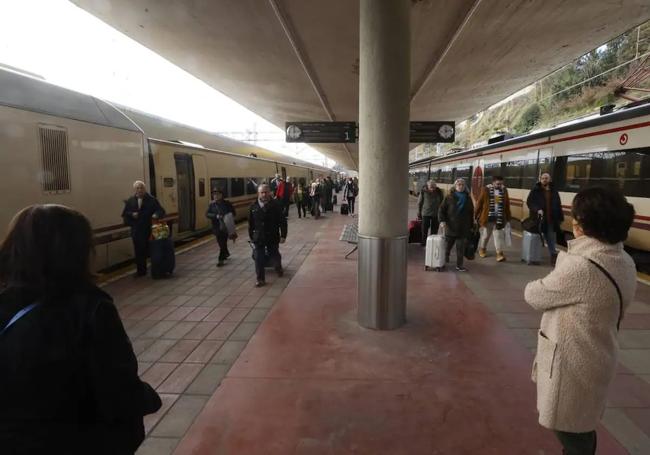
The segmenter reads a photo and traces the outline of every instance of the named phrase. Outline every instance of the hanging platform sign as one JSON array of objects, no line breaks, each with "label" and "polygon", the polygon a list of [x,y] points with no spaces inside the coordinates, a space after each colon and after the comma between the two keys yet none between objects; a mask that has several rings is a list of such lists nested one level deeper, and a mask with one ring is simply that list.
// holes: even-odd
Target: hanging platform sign
[{"label": "hanging platform sign", "polygon": [[356,122],[285,122],[286,143],[355,143],[357,139],[357,127]]},{"label": "hanging platform sign", "polygon": [[451,143],[455,142],[455,121],[410,121],[410,143]]}]

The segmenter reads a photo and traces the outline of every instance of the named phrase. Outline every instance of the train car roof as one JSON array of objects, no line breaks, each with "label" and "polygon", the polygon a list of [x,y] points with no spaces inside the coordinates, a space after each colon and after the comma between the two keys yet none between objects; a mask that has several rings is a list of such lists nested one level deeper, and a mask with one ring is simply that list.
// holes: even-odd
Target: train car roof
[{"label": "train car roof", "polygon": [[219,150],[246,156],[253,154],[257,157],[275,161],[285,164],[312,168],[330,172],[330,169],[250,144],[233,139],[208,131],[200,129],[124,106],[118,106],[129,118],[141,128],[147,137],[169,142],[178,142],[185,145],[203,146],[208,149]]},{"label": "train car roof", "polygon": [[94,97],[67,89],[36,78],[6,69],[0,68],[0,105],[91,123],[116,128],[140,132],[139,128],[127,117],[121,112],[110,104]]},{"label": "train car roof", "polygon": [[448,155],[437,157],[428,157],[409,163],[409,167],[425,164],[429,162],[433,162],[478,154],[482,154],[487,151],[522,143],[535,140],[542,138],[564,134],[571,132],[635,118],[645,115],[650,115],[650,103],[638,106],[620,109],[612,113],[603,115],[596,117],[590,117],[584,120],[547,129],[531,134],[516,137],[492,144]]}]

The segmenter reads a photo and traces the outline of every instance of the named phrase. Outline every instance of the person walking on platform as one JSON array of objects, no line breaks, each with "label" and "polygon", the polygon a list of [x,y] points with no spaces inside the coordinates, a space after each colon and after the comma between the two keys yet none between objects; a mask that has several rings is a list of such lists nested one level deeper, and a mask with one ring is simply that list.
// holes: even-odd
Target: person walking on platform
[{"label": "person walking on platform", "polygon": [[152,219],[157,219],[163,217],[165,212],[158,200],[147,192],[145,183],[141,181],[136,181],[133,185],[135,194],[125,201],[124,209],[121,215],[125,224],[131,228],[131,236],[134,247],[135,258],[137,267],[136,277],[143,276],[147,274],[147,259],[149,255],[149,242],[151,231]]},{"label": "person walking on platform", "polygon": [[474,211],[472,200],[470,195],[466,188],[465,180],[460,178],[454,182],[454,186],[448,195],[443,201],[439,209],[438,216],[440,224],[443,229],[446,240],[446,248],[445,263],[449,262],[452,246],[456,245],[456,271],[466,272],[466,268],[463,266],[466,240],[469,237],[474,221],[473,215]]},{"label": "person walking on platform", "polygon": [[315,219],[319,219],[320,215],[321,188],[322,188],[318,179],[316,179],[311,185],[310,193],[311,205],[311,211],[312,215]]},{"label": "person walking on platform", "polygon": [[94,284],[93,265],[93,237],[90,221],[80,213],[62,205],[48,204],[28,206],[15,216],[0,247],[0,359],[0,452],[7,455],[56,454],[76,455],[99,454],[134,454],[144,439],[143,416],[160,410],[161,401],[154,389],[138,377],[138,362],[111,296]]},{"label": "person walking on platform", "polygon": [[555,269],[544,278],[529,283],[525,289],[525,301],[535,309],[543,312],[537,340],[537,351],[532,371],[532,379],[537,385],[537,407],[540,425],[553,431],[562,444],[565,454],[592,455],[596,453],[596,429],[606,407],[608,389],[616,373],[619,346],[617,338],[621,320],[634,297],[637,284],[635,262],[625,251],[623,243],[634,220],[634,208],[618,190],[594,187],[583,190],[575,196],[572,206],[574,240],[569,242],[568,251],[559,253]]},{"label": "person walking on platform", "polygon": [[222,189],[217,189],[213,194],[213,199],[209,205],[205,216],[210,219],[212,223],[212,230],[219,246],[219,253],[217,267],[223,266],[230,255],[227,244],[229,238],[234,240],[238,237],[234,229],[234,224],[235,210],[232,204],[228,200],[224,199],[224,195]]},{"label": "person walking on platform", "polygon": [[541,217],[542,221],[541,226],[542,234],[545,238],[551,259],[551,264],[555,263],[558,253],[556,249],[556,233],[561,232],[561,224],[564,220],[564,215],[559,194],[557,190],[553,187],[551,176],[547,171],[540,175],[540,180],[530,192],[527,199],[527,203],[530,213],[530,217]]},{"label": "person walking on platform", "polygon": [[279,244],[284,243],[287,236],[287,220],[280,206],[271,196],[269,186],[263,184],[258,187],[258,198],[251,206],[249,212],[249,236],[254,248],[256,275],[256,287],[265,286],[265,268],[267,257],[275,263],[275,269],[279,276],[283,276],[283,271],[279,249]]},{"label": "person walking on platform", "polygon": [[306,212],[308,193],[306,189],[304,183],[302,179],[298,181],[294,195],[294,200],[296,204],[297,209],[299,218],[306,217]]},{"label": "person walking on platform", "polygon": [[511,216],[509,195],[501,176],[493,176],[492,183],[483,188],[477,202],[476,211],[475,216],[478,222],[480,229],[479,256],[483,258],[487,257],[487,245],[491,235],[494,235],[494,241],[496,252],[496,258],[497,262],[502,262],[506,260],[504,253],[504,249],[506,241],[505,236],[505,226],[510,222]]},{"label": "person walking on platform", "polygon": [[290,182],[290,180],[287,176],[286,180],[280,179],[278,183],[276,192],[275,197],[282,209],[284,216],[288,218],[289,209],[293,192],[293,186]]},{"label": "person walking on platform", "polygon": [[269,182],[271,193],[273,198],[277,197],[277,190],[279,185],[282,180],[282,178],[280,174],[276,173],[274,178]]},{"label": "person walking on platform", "polygon": [[332,189],[330,183],[326,177],[322,179],[320,184],[321,186],[321,205],[323,213],[325,213],[329,210],[331,210],[330,206],[331,202],[332,194]]},{"label": "person walking on platform", "polygon": [[418,218],[422,219],[422,234],[421,245],[424,247],[430,230],[432,234],[437,234],[439,226],[438,215],[438,211],[444,197],[442,191],[438,188],[433,180],[429,180],[426,185],[422,188],[418,200]]},{"label": "person walking on platform", "polygon": [[343,198],[348,202],[349,211],[349,215],[352,216],[355,210],[355,201],[358,194],[358,186],[352,178],[349,178],[345,186]]}]

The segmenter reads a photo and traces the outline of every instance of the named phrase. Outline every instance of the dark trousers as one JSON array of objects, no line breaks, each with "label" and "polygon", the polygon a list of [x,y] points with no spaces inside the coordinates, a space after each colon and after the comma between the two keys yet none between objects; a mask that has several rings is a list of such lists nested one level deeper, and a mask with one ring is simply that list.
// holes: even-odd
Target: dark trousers
[{"label": "dark trousers", "polygon": [[288,217],[289,213],[290,202],[287,200],[281,200],[280,203],[282,207],[283,215],[286,217]]},{"label": "dark trousers", "polygon": [[215,234],[217,242],[219,246],[219,254],[218,261],[220,262],[226,259],[230,255],[227,244],[228,240],[228,234],[224,232],[219,232]]},{"label": "dark trousers", "polygon": [[265,267],[267,264],[267,252],[268,254],[268,259],[274,265],[276,270],[282,269],[281,258],[279,250],[279,244],[255,244],[255,265],[257,280],[260,281],[265,281]]},{"label": "dark trousers", "polygon": [[437,234],[439,226],[438,218],[433,216],[422,216],[422,237],[421,244],[424,245],[426,244],[426,240],[429,235],[430,230],[432,235]]},{"label": "dark trousers", "polygon": [[149,235],[133,235],[132,239],[134,247],[135,259],[138,274],[143,275],[147,273],[147,259],[149,255]]},{"label": "dark trousers", "polygon": [[596,455],[597,437],[595,431],[584,433],[574,433],[558,431],[554,431],[554,432],[561,443],[563,447],[563,455]]},{"label": "dark trousers", "polygon": [[452,247],[456,244],[456,263],[458,267],[463,267],[466,238],[461,238],[449,236],[445,236],[446,240],[446,262],[449,262],[450,255]]},{"label": "dark trousers", "polygon": [[354,213],[355,207],[355,197],[347,197],[348,204],[349,208],[349,213],[352,214]]},{"label": "dark trousers", "polygon": [[297,209],[299,218],[303,217],[302,216],[306,217],[306,205],[305,201],[300,201],[296,202],[296,204]]}]

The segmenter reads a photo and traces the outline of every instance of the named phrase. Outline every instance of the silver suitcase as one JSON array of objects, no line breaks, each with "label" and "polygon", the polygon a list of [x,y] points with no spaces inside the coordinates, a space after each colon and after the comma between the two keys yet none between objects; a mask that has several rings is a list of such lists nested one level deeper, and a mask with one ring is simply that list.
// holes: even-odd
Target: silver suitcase
[{"label": "silver suitcase", "polygon": [[429,235],[426,241],[425,262],[425,270],[433,269],[439,271],[443,269],[445,265],[445,255],[446,241],[444,235]]},{"label": "silver suitcase", "polygon": [[542,249],[542,242],[539,234],[534,234],[526,231],[525,230],[523,234],[522,249],[522,253],[521,260],[529,264],[537,264],[541,263]]}]

